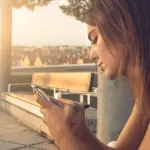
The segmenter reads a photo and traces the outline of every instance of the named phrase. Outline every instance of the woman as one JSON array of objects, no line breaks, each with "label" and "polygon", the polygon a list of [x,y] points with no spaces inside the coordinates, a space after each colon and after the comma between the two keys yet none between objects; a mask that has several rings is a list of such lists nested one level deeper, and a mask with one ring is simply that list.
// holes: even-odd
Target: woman
[{"label": "woman", "polygon": [[107,78],[112,79],[125,75],[129,79],[135,100],[135,104],[131,115],[127,123],[119,137],[115,146],[115,148],[108,147],[94,137],[85,124],[84,109],[77,104],[67,105],[61,102],[55,100],[51,103],[40,98],[37,100],[42,106],[41,111],[44,115],[44,119],[48,126],[51,133],[62,150],[150,150],[150,127],[149,123],[150,113],[149,107],[150,101],[150,92],[149,94],[150,86],[150,0],[92,0],[92,8],[89,9],[90,13],[82,13],[86,16],[84,18],[88,25],[88,35],[93,45],[92,50],[94,51],[92,57],[97,59],[98,66],[104,71]]}]

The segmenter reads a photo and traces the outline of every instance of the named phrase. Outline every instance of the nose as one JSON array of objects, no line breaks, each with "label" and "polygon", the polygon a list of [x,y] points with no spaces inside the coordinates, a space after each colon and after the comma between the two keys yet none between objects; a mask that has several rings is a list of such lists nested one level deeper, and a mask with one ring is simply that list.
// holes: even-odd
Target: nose
[{"label": "nose", "polygon": [[97,62],[98,60],[98,56],[96,52],[93,52],[93,53],[90,59],[91,59],[91,61]]},{"label": "nose", "polygon": [[91,61],[97,62],[98,58],[97,52],[96,49],[96,45],[95,47],[91,47],[90,53],[90,57],[89,57]]}]

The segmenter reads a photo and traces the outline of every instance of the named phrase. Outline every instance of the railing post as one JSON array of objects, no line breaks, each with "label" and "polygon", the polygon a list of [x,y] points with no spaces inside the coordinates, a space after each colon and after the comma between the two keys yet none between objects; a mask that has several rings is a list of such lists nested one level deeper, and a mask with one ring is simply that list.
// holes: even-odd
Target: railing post
[{"label": "railing post", "polygon": [[12,8],[11,1],[9,0],[1,0],[0,3],[0,92],[7,91],[8,89],[8,84],[10,76],[11,70],[11,56],[12,38]]},{"label": "railing post", "polygon": [[83,103],[84,102],[84,98],[83,94],[80,94],[80,103]]}]

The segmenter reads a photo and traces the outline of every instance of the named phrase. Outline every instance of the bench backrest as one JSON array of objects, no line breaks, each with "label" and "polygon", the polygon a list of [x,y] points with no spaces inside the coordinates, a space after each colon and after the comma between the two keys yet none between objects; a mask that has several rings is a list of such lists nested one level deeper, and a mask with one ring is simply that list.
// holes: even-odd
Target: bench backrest
[{"label": "bench backrest", "polygon": [[43,88],[55,88],[61,90],[67,91],[71,91],[76,92],[76,91],[83,92],[88,92],[90,91],[92,87],[93,75],[92,73],[77,73],[71,72],[73,73],[34,73],[32,77],[32,84],[35,84]]}]

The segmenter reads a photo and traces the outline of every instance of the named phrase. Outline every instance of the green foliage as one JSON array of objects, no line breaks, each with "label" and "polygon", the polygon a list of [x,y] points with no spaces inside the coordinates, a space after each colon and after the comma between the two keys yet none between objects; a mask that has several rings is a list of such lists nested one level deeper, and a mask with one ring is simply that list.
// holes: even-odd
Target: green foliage
[{"label": "green foliage", "polygon": [[12,6],[15,8],[20,8],[24,6],[29,9],[32,10],[34,10],[35,7],[40,6],[47,6],[49,4],[51,4],[49,3],[53,0],[11,0],[12,2]]},{"label": "green foliage", "polygon": [[68,0],[68,4],[66,5],[64,5],[60,6],[60,7],[64,14],[65,13],[67,15],[75,17],[76,19],[81,21],[84,22],[85,22],[86,19],[87,21],[87,17],[92,10],[92,0]]},{"label": "green foliage", "polygon": [[[63,13],[65,14],[73,17],[80,21],[90,23],[91,21],[93,11],[92,7],[93,3],[94,0],[65,0],[67,1],[67,5],[65,4],[59,6]],[[45,6],[49,5],[52,1],[57,2],[61,2],[61,0],[11,0],[12,4],[12,5],[14,8],[18,8],[25,7],[31,10],[34,10],[35,7],[41,6]]]}]

